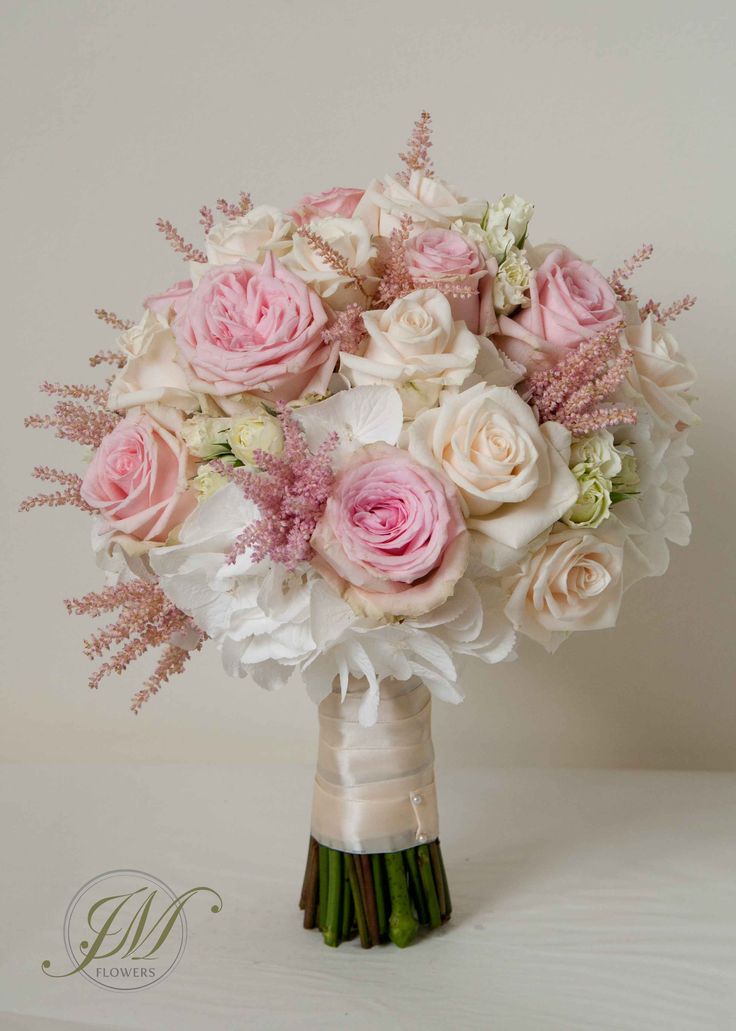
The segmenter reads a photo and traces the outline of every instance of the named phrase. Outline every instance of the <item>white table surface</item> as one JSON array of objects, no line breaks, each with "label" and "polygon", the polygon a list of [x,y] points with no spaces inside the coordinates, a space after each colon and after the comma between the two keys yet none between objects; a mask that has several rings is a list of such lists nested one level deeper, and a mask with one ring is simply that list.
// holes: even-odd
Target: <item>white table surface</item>
[{"label": "white table surface", "polygon": [[[2,936],[0,1028],[58,1031],[69,1028],[186,1029],[481,1028],[496,1031],[624,1031],[725,1031],[736,1028],[736,775],[566,770],[440,770],[442,837],[455,909],[450,924],[402,953],[391,946],[364,952],[353,942],[329,951],[318,933],[301,930],[297,901],[306,849],[311,773],[305,766],[85,766],[5,765],[2,783]],[[63,960],[62,923],[67,905],[80,885],[101,872],[124,867],[146,870],[180,892],[199,883],[214,886],[225,899],[222,913],[211,916],[204,904],[189,914],[189,945],[171,977],[144,991],[115,994],[77,977],[51,981],[39,968],[43,958]]]}]

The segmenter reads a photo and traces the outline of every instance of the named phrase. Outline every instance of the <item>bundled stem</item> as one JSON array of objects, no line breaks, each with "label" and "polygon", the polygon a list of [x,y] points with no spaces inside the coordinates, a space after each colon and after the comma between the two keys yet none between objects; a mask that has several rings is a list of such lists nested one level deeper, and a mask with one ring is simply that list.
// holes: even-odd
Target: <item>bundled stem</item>
[{"label": "bundled stem", "polygon": [[450,918],[451,902],[439,841],[419,845],[401,852],[368,855],[344,853],[320,844],[314,838],[310,839],[299,907],[304,911],[304,928],[320,927],[326,944],[333,948],[357,935],[363,949],[391,941],[402,949],[414,942],[420,927],[435,929]]}]

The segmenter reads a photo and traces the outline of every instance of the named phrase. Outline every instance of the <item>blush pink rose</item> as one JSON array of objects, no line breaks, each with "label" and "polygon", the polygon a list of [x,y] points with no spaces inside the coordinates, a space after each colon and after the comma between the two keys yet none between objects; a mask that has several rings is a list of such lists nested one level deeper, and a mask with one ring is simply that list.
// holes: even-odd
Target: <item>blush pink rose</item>
[{"label": "blush pink rose", "polygon": [[472,333],[479,333],[480,311],[479,282],[486,272],[486,267],[476,247],[468,238],[457,232],[438,228],[431,228],[419,233],[407,242],[406,253],[408,270],[418,287],[445,283],[450,287],[454,284],[470,292],[470,296],[454,295],[449,289],[447,293],[454,319],[464,321]]},{"label": "blush pink rose", "polygon": [[323,341],[322,335],[328,316],[318,295],[268,253],[261,265],[247,261],[212,268],[199,282],[174,325],[177,344],[192,373],[192,388],[202,393],[225,397],[245,392],[266,394],[276,399],[294,400],[309,392],[325,393],[337,359],[336,347]]},{"label": "blush pink rose", "polygon": [[454,486],[441,475],[420,464],[404,451],[380,442],[357,450],[338,474],[333,491],[313,535],[314,565],[356,610],[374,618],[422,615],[447,600],[467,566],[469,539]]},{"label": "blush pink rose", "polygon": [[531,304],[511,318],[504,316],[499,317],[500,336],[493,341],[510,358],[526,367],[530,372],[545,369],[559,362],[585,339],[594,336],[621,321],[622,317],[615,293],[605,278],[591,266],[564,248],[555,248],[546,258],[532,276],[530,286]]},{"label": "blush pink rose", "polygon": [[316,194],[308,194],[301,198],[294,210],[289,213],[293,221],[300,226],[325,217],[337,217],[348,218],[352,217],[358,204],[364,195],[364,189],[335,187],[329,190]]},{"label": "blush pink rose", "polygon": [[146,414],[131,414],[103,439],[89,466],[81,487],[81,497],[94,509],[99,511],[111,529],[140,541],[164,543],[172,529],[179,525],[196,506],[196,495],[187,482],[194,471],[194,463],[181,438]]},{"label": "blush pink rose", "polygon": [[157,314],[162,315],[169,320],[178,314],[192,290],[192,280],[184,280],[176,283],[165,292],[147,297],[143,303],[145,308]]}]

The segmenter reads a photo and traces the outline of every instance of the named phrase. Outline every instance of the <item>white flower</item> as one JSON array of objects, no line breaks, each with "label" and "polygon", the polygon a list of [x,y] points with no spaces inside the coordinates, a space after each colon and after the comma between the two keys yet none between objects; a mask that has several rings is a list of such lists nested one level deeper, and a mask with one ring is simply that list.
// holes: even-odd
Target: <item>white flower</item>
[{"label": "white flower", "polygon": [[570,466],[573,468],[581,464],[592,470],[599,470],[604,477],[612,479],[620,472],[622,465],[621,455],[615,444],[613,435],[607,429],[601,429],[589,435],[573,439],[571,446]]},{"label": "white flower", "polygon": [[530,304],[527,292],[529,288],[531,269],[524,253],[515,247],[511,247],[508,252],[506,257],[500,265],[494,281],[493,292],[494,306],[497,313],[506,315],[519,306],[526,307]]},{"label": "white flower", "polygon": [[294,228],[293,222],[279,209],[266,205],[258,205],[240,217],[215,224],[207,235],[206,250],[209,265],[227,265],[243,260],[259,262],[271,251],[277,258],[286,254],[291,248],[291,238]]},{"label": "white flower", "polygon": [[283,449],[284,440],[283,433],[278,419],[268,413],[262,404],[256,403],[251,411],[232,418],[231,425],[227,434],[227,441],[234,455],[246,465],[255,465],[254,452],[259,450],[272,454],[279,454]]},{"label": "white flower", "polygon": [[449,228],[457,220],[480,223],[486,209],[486,202],[469,199],[459,194],[457,190],[439,178],[430,177],[420,171],[413,171],[406,186],[390,175],[371,182],[353,214],[364,221],[373,235],[389,236],[394,229],[398,228],[402,215],[410,215],[417,231],[433,227]]},{"label": "white flower", "polygon": [[615,494],[627,496],[638,494],[641,481],[638,472],[638,461],[633,449],[629,444],[620,444],[616,450],[620,457],[621,468],[612,480],[612,489]]},{"label": "white flower", "polygon": [[232,420],[228,417],[211,417],[197,413],[185,421],[180,431],[190,453],[196,457],[205,460],[210,460],[227,452],[228,448],[228,434]]},{"label": "white flower", "polygon": [[341,371],[353,385],[382,384],[395,387],[401,394],[405,418],[411,418],[437,403],[443,388],[460,386],[472,371],[479,349],[478,338],[468,330],[464,322],[454,322],[448,299],[436,289],[417,290],[397,300],[387,309],[367,312],[362,317],[370,338],[362,356],[341,353]]},{"label": "white flower", "polygon": [[189,387],[184,370],[177,360],[179,354],[174,335],[165,317],[147,310],[140,323],[124,332],[120,338],[120,346],[127,359],[126,365],[115,376],[109,392],[109,408],[122,411],[134,407],[159,403],[188,412],[196,409],[198,405],[197,397]]},{"label": "white flower", "polygon": [[518,572],[508,578],[504,585],[510,597],[504,610],[514,626],[523,633],[542,644],[550,651],[554,651],[570,631],[600,629],[614,626],[618,615],[622,591],[623,547],[613,535],[610,539],[579,529],[564,529],[549,535],[538,549],[525,559]]},{"label": "white flower", "polygon": [[564,516],[562,521],[570,526],[586,527],[592,529],[597,527],[608,517],[611,506],[611,493],[612,485],[610,480],[605,478],[598,469],[591,470],[584,464],[576,465],[571,470],[578,480],[579,484],[579,495],[575,503]]},{"label": "white flower", "polygon": [[349,266],[364,278],[362,291],[352,278],[343,275],[334,269],[306,238],[298,234],[294,235],[292,250],[283,258],[283,264],[302,279],[335,310],[340,311],[355,303],[365,307],[368,303],[368,297],[375,291],[378,281],[371,264],[377,253],[366,225],[360,219],[332,217],[311,222],[309,227],[321,237],[335,250],[346,259]]},{"label": "white flower", "polygon": [[555,423],[538,424],[530,408],[513,389],[478,384],[456,395],[444,398],[441,406],[419,416],[409,430],[409,451],[421,462],[439,467],[457,487],[468,516],[467,526],[477,537],[475,543],[484,561],[493,568],[500,568],[519,557],[517,553],[568,511],[578,497],[578,483],[566,464],[570,440],[569,432]]},{"label": "white flower", "polygon": [[460,232],[473,242],[479,249],[485,258],[493,258],[498,262],[502,262],[509,251],[515,244],[515,236],[501,224],[492,224],[484,228],[476,222],[466,222],[458,221],[451,226],[456,231]]},{"label": "white flower", "polygon": [[403,424],[403,413],[400,395],[394,388],[383,386],[364,386],[341,391],[321,402],[296,410],[295,414],[305,433],[307,443],[311,451],[316,452],[320,445],[333,433],[338,433],[338,443],[333,453],[333,464],[338,465],[344,457],[359,447],[379,442],[395,445],[399,440]]},{"label": "white flower", "polygon": [[200,502],[205,500],[212,496],[229,482],[226,477],[212,469],[210,463],[200,463],[193,481]]},{"label": "white flower", "polygon": [[629,387],[634,393],[642,396],[657,418],[672,432],[697,423],[698,419],[691,407],[693,396],[691,391],[696,379],[695,370],[681,354],[677,342],[672,334],[649,316],[640,325],[627,325],[621,335],[622,345],[633,353],[633,362],[627,377]]},{"label": "white flower", "polygon": [[483,223],[488,227],[499,226],[507,230],[513,235],[516,245],[520,246],[527,234],[528,226],[534,212],[534,205],[526,201],[517,195],[513,194],[503,196],[497,201],[489,206],[487,216]]}]

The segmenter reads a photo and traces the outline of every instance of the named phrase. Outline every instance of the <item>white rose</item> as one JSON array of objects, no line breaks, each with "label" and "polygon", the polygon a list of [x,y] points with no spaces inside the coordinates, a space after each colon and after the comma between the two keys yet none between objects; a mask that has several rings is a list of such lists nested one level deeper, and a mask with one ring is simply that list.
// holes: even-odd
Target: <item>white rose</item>
[{"label": "white rose", "polygon": [[453,224],[452,228],[464,235],[475,244],[486,258],[493,257],[499,262],[503,261],[509,249],[515,245],[515,236],[502,225],[489,225],[486,229],[476,222],[465,222],[459,221]]},{"label": "white rose", "polygon": [[212,469],[208,463],[202,463],[199,467],[193,481],[200,502],[212,497],[215,493],[228,484],[228,481],[226,477]]},{"label": "white rose", "polygon": [[120,346],[127,359],[126,365],[116,375],[111,385],[109,395],[109,408],[122,411],[134,407],[158,403],[189,412],[199,407],[197,399],[190,389],[183,369],[178,362],[179,351],[173,333],[169,327],[166,317],[147,310],[140,323],[124,332],[120,338]]},{"label": "white rose", "polygon": [[605,478],[612,479],[621,471],[622,463],[621,455],[615,444],[613,435],[607,429],[603,429],[586,436],[573,439],[571,449],[570,466],[575,467],[583,464],[591,470],[598,469]]},{"label": "white rose", "polygon": [[578,529],[564,529],[549,535],[539,549],[526,558],[519,571],[503,583],[510,596],[504,612],[517,629],[553,651],[570,631],[600,629],[614,626],[618,615],[622,591],[623,547],[613,536],[609,539]]},{"label": "white rose", "polygon": [[396,387],[401,395],[405,418],[412,418],[437,403],[443,388],[458,388],[472,371],[479,349],[479,339],[468,330],[464,322],[454,322],[449,300],[435,288],[415,291],[394,301],[388,309],[365,312],[362,316],[369,338],[362,356],[341,352],[341,371],[354,386],[380,384]]},{"label": "white rose", "polygon": [[278,419],[268,414],[261,404],[258,409],[244,415],[233,418],[227,437],[231,450],[236,457],[246,465],[255,465],[254,452],[260,450],[273,454],[279,454],[283,449],[284,440],[283,433]]},{"label": "white rose", "polygon": [[512,388],[478,384],[456,395],[445,397],[440,407],[422,414],[409,429],[409,451],[422,463],[439,467],[457,487],[467,518],[468,529],[477,537],[474,542],[486,564],[498,569],[519,557],[518,552],[567,512],[578,496],[578,483],[566,464],[570,438],[568,430],[554,423],[538,424],[530,408]]},{"label": "white rose", "polygon": [[209,417],[204,415],[196,414],[185,422],[181,431],[182,436],[190,453],[199,459],[209,460],[220,456],[228,451],[228,437],[231,421],[229,417]]},{"label": "white rose", "polygon": [[332,217],[311,222],[309,227],[346,259],[349,266],[365,278],[362,291],[351,278],[340,274],[321,256],[308,240],[298,234],[294,235],[292,250],[283,258],[283,264],[303,280],[335,310],[341,311],[355,303],[365,307],[371,294],[375,291],[378,281],[371,264],[377,253],[366,225],[360,219]]},{"label": "white rose", "polygon": [[571,526],[585,527],[593,529],[597,527],[610,515],[612,482],[602,475],[600,471],[596,469],[591,470],[583,463],[571,469],[579,484],[579,494],[575,503],[565,515],[562,521]]},{"label": "white rose", "polygon": [[486,211],[486,202],[466,198],[441,179],[429,177],[422,171],[413,171],[406,186],[390,175],[371,182],[353,214],[364,221],[373,235],[390,236],[392,230],[398,228],[402,215],[410,215],[417,231],[433,227],[450,228],[453,222],[459,219],[468,222],[480,222]]},{"label": "white rose", "polygon": [[693,396],[690,391],[696,380],[695,370],[680,353],[675,337],[661,325],[653,321],[651,316],[639,325],[627,325],[621,335],[622,345],[633,353],[633,363],[629,370],[627,381],[632,390],[642,396],[657,418],[671,430],[694,425],[698,420],[691,407]]},{"label": "white rose", "polygon": [[531,269],[524,253],[515,247],[511,247],[499,268],[494,281],[493,291],[494,307],[497,313],[506,315],[520,306],[527,307],[530,302],[527,293],[529,288]]},{"label": "white rose", "polygon": [[497,201],[489,206],[487,216],[484,220],[486,227],[499,226],[508,230],[513,236],[516,244],[520,245],[526,236],[529,223],[534,213],[534,205],[526,201],[517,195],[504,195]]},{"label": "white rose", "polygon": [[243,216],[215,224],[207,235],[206,250],[209,265],[231,264],[241,260],[262,261],[266,253],[271,252],[277,257],[281,257],[290,250],[294,223],[277,208],[266,205],[261,205],[253,208]]}]

